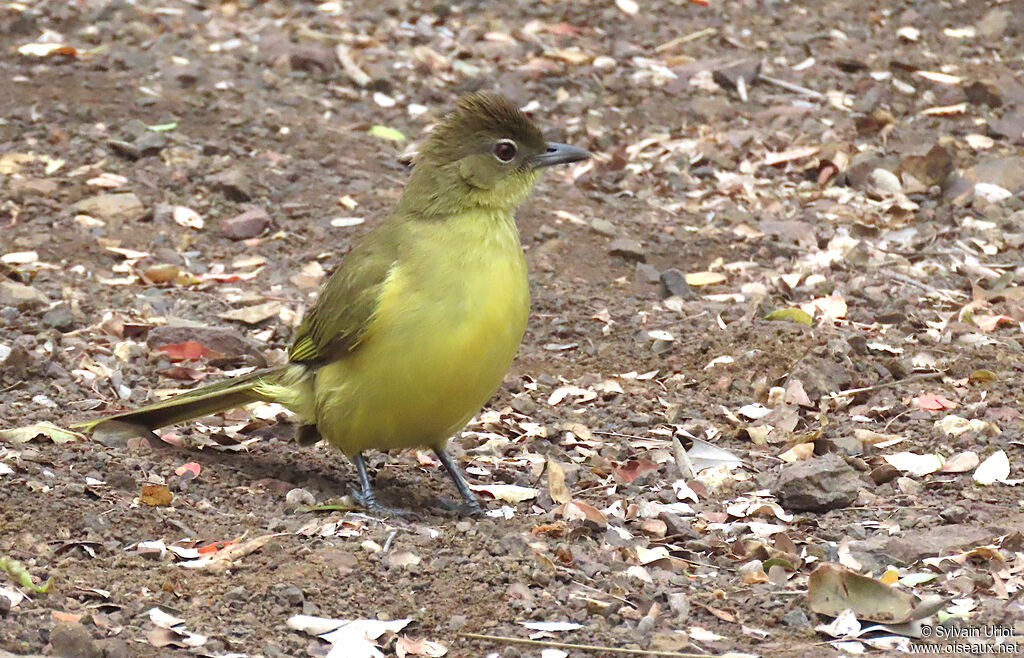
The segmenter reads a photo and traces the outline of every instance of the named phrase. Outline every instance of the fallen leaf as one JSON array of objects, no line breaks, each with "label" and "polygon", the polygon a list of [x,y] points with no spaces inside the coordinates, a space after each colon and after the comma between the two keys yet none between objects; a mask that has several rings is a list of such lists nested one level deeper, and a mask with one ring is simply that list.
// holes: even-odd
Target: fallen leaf
[{"label": "fallen leaf", "polygon": [[62,444],[79,439],[86,438],[82,434],[61,428],[49,422],[46,421],[24,427],[5,430],[0,430],[0,441],[9,441],[15,443],[25,443],[41,437],[47,438],[57,444]]},{"label": "fallen leaf", "polygon": [[401,132],[396,129],[381,125],[373,125],[368,131],[369,134],[384,139],[401,142],[406,140],[406,136]]},{"label": "fallen leaf", "polygon": [[932,393],[921,393],[914,401],[919,408],[929,410],[955,409],[958,405],[956,403],[940,395]]},{"label": "fallen leaf", "polygon": [[217,358],[223,356],[221,353],[206,347],[199,342],[190,340],[182,343],[163,345],[155,347],[154,350],[166,353],[172,362],[175,361],[194,360],[205,357],[208,358]]},{"label": "fallen leaf", "polygon": [[147,505],[152,506],[169,506],[173,499],[173,495],[167,485],[148,483],[142,485],[141,490],[140,500]]},{"label": "fallen leaf", "polygon": [[1008,479],[1010,471],[1010,465],[1007,454],[1003,450],[999,450],[986,459],[978,466],[973,475],[974,480],[979,484],[984,485],[990,485],[997,482],[1008,483]]},{"label": "fallen leaf", "polygon": [[611,467],[617,477],[626,483],[631,483],[643,474],[659,470],[659,465],[649,460],[643,459],[637,460],[630,460],[620,465],[613,463]]},{"label": "fallen leaf", "polygon": [[724,274],[715,272],[708,272],[699,272],[687,273],[684,278],[687,284],[697,287],[702,286],[711,285],[724,282],[727,278]]},{"label": "fallen leaf", "polygon": [[408,655],[413,655],[435,657],[445,656],[449,650],[443,644],[423,638],[419,639],[413,639],[406,636],[400,636],[396,642],[394,650],[398,658],[403,658]]},{"label": "fallen leaf", "polygon": [[568,503],[571,499],[571,495],[566,485],[564,469],[555,461],[549,458],[547,464],[547,473],[549,489],[549,494],[554,502],[561,504]]},{"label": "fallen leaf", "polygon": [[538,489],[513,485],[470,485],[470,489],[477,492],[484,493],[496,499],[511,503],[517,503],[536,498],[539,493]]},{"label": "fallen leaf", "polygon": [[808,312],[800,308],[786,308],[784,309],[778,309],[771,312],[764,318],[768,320],[787,320],[810,326],[813,324],[813,318]]},{"label": "fallen leaf", "polygon": [[205,223],[201,216],[196,211],[184,206],[174,206],[172,213],[173,220],[178,224],[186,228],[191,228],[196,230],[200,230],[204,228]]}]

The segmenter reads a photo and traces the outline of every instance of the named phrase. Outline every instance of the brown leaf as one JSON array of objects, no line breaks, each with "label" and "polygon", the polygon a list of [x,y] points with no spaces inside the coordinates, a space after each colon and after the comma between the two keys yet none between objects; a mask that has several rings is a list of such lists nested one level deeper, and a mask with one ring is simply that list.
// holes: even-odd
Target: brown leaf
[{"label": "brown leaf", "polygon": [[547,466],[548,474],[549,493],[553,501],[560,504],[568,503],[571,499],[571,495],[565,483],[565,473],[563,468],[556,462],[549,458]]},{"label": "brown leaf", "polygon": [[141,490],[140,500],[144,503],[151,506],[169,506],[173,499],[173,495],[167,485],[147,483],[142,485]]}]

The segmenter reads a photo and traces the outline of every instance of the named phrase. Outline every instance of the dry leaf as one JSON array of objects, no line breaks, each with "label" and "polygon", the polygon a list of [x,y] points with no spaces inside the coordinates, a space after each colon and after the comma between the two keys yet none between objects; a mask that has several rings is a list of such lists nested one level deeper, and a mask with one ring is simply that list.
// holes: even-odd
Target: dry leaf
[{"label": "dry leaf", "polygon": [[564,469],[556,462],[549,458],[547,462],[547,473],[549,488],[549,494],[555,503],[563,504],[571,501],[571,495],[566,485]]}]

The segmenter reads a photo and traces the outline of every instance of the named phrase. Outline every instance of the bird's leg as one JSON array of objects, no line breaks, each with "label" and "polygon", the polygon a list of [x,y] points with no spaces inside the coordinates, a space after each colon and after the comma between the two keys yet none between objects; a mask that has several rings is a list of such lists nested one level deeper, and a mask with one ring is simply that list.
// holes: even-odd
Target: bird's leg
[{"label": "bird's leg", "polygon": [[409,518],[417,518],[416,514],[411,511],[387,507],[378,501],[373,490],[362,453],[357,453],[350,458],[356,467],[359,481],[360,491],[352,494],[354,498],[369,511],[388,516],[395,516]]},{"label": "bird's leg", "polygon": [[483,514],[485,511],[478,498],[470,488],[454,460],[451,457],[443,448],[435,448],[434,451],[449,475],[454,482],[470,513],[474,515]]}]

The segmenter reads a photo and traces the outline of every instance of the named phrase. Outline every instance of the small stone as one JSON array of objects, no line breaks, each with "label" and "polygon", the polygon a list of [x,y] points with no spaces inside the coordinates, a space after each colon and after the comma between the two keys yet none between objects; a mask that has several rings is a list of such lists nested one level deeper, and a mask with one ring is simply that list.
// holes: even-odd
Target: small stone
[{"label": "small stone", "polygon": [[893,195],[902,193],[902,185],[897,175],[889,170],[881,168],[877,168],[872,171],[868,177],[868,184],[871,189],[876,192],[885,195]]},{"label": "small stone", "polygon": [[662,538],[666,536],[667,532],[667,526],[666,522],[660,519],[652,518],[648,518],[641,522],[640,531],[646,535],[657,538]]},{"label": "small stone", "polygon": [[283,583],[279,583],[272,587],[273,594],[290,606],[300,606],[305,601],[303,592],[300,587]]},{"label": "small stone", "polygon": [[224,597],[226,600],[235,601],[244,601],[248,599],[248,593],[245,587],[240,585],[230,589],[225,592]]},{"label": "small stone", "polygon": [[11,193],[19,195],[32,195],[48,197],[56,194],[58,190],[58,186],[57,182],[51,179],[45,179],[26,177],[20,178],[10,178],[8,183]]},{"label": "small stone", "polygon": [[807,628],[810,626],[810,622],[806,614],[803,609],[794,607],[788,611],[783,617],[783,622],[786,624],[795,628]]},{"label": "small stone", "polygon": [[315,496],[307,490],[300,488],[292,488],[286,495],[285,503],[287,508],[294,509],[301,506],[306,506],[315,505],[316,501]]},{"label": "small stone", "polygon": [[643,262],[646,260],[646,254],[641,242],[637,240],[628,238],[616,238],[610,245],[608,250],[611,255],[620,257],[628,261]]},{"label": "small stone", "polygon": [[243,240],[252,238],[259,235],[270,226],[270,218],[267,212],[262,208],[256,207],[230,218],[222,220],[220,224],[220,232],[226,237],[233,240]]},{"label": "small stone", "polygon": [[43,316],[42,320],[45,325],[52,327],[62,332],[67,332],[74,328],[75,324],[75,319],[69,305],[65,303],[61,303],[46,312]]},{"label": "small stone", "polygon": [[142,154],[139,148],[133,143],[122,140],[114,139],[109,139],[106,143],[114,152],[121,156],[131,160],[136,160],[140,158]]},{"label": "small stone", "polygon": [[788,511],[807,511],[822,512],[849,506],[856,498],[861,482],[857,472],[840,457],[832,453],[783,467],[772,490],[781,504]]},{"label": "small stone", "polygon": [[252,185],[248,175],[242,167],[236,166],[227,169],[213,176],[209,177],[208,181],[229,199],[238,202],[250,201],[253,196]]},{"label": "small stone", "polygon": [[467,616],[463,615],[454,615],[449,618],[448,624],[449,628],[455,630],[459,630],[463,628],[468,624],[468,620]]},{"label": "small stone", "polygon": [[967,519],[969,512],[963,506],[957,505],[953,505],[943,509],[939,514],[940,518],[948,524],[958,524],[963,522]]},{"label": "small stone", "polygon": [[141,135],[134,141],[134,145],[141,156],[154,156],[159,154],[167,145],[167,139],[164,134],[159,132],[147,131]]},{"label": "small stone", "polygon": [[656,267],[646,263],[637,263],[635,271],[635,279],[637,283],[646,284],[657,284],[660,280],[660,273]]},{"label": "small stone", "polygon": [[610,237],[615,237],[619,232],[615,225],[606,219],[602,218],[594,218],[590,223],[591,228],[598,233]]},{"label": "small stone", "polygon": [[72,206],[74,212],[88,215],[105,220],[131,221],[142,217],[145,211],[141,200],[133,193],[116,193],[96,195],[79,201]]},{"label": "small stone", "polygon": [[1005,8],[993,8],[977,23],[977,29],[979,36],[988,39],[997,39],[1003,35],[1006,31],[1010,20],[1013,16],[1012,10]]},{"label": "small stone", "polygon": [[677,618],[682,619],[689,617],[691,608],[689,598],[685,592],[675,592],[668,595],[668,603],[669,607],[675,614]]},{"label": "small stone", "polygon": [[993,83],[982,81],[976,81],[964,87],[964,93],[970,103],[977,105],[985,105],[989,107],[1000,107],[1004,103],[1000,89]]},{"label": "small stone", "polygon": [[684,299],[689,299],[693,298],[694,294],[692,287],[686,282],[685,275],[679,270],[675,268],[670,268],[660,274],[661,293],[664,298],[675,296]]},{"label": "small stone", "polygon": [[701,537],[700,533],[694,529],[692,523],[688,520],[680,515],[668,512],[662,512],[658,518],[666,524],[666,534],[681,541],[686,540],[697,539]]},{"label": "small stone", "polygon": [[0,307],[13,307],[24,310],[38,307],[49,302],[48,298],[44,293],[29,286],[8,280],[0,281]]},{"label": "small stone", "polygon": [[130,658],[131,654],[127,642],[119,637],[112,637],[101,641],[102,652],[103,658]]},{"label": "small stone", "polygon": [[100,658],[101,654],[88,629],[80,623],[61,622],[57,624],[51,632],[50,639],[53,655],[63,658]]}]

